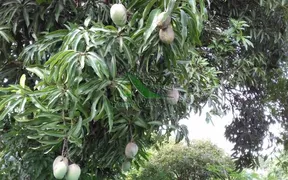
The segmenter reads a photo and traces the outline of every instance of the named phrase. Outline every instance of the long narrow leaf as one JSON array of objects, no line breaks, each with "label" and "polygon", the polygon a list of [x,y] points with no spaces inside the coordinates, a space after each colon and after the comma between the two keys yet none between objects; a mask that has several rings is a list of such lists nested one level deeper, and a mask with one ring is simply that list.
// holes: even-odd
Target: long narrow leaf
[{"label": "long narrow leaf", "polygon": [[161,96],[151,91],[135,76],[131,74],[128,74],[128,76],[130,80],[134,86],[140,93],[141,94],[146,98],[160,98]]}]

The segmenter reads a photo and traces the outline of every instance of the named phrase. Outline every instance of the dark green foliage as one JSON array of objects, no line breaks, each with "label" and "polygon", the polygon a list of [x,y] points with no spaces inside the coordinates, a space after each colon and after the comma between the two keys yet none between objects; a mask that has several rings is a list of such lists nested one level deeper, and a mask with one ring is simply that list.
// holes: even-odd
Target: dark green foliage
[{"label": "dark green foliage", "polygon": [[[245,1],[241,0],[223,1],[218,0],[211,3],[210,16],[210,21],[206,27],[204,43],[211,47],[210,41],[212,40],[212,47],[208,52],[204,51],[210,61],[218,70],[222,72],[220,76],[221,80],[222,92],[225,97],[225,106],[235,112],[233,122],[227,126],[225,135],[230,141],[235,143],[233,156],[237,161],[237,168],[246,167],[255,167],[257,163],[258,152],[262,150],[263,138],[267,138],[273,143],[286,140],[281,137],[277,137],[269,132],[270,124],[279,123],[284,127],[287,122],[285,113],[287,108],[285,86],[287,79],[286,73],[287,51],[287,3],[284,1],[263,0],[259,1]],[[228,28],[229,24],[229,18],[244,20],[242,26],[246,28],[241,30],[236,33],[244,36],[249,37],[249,41],[236,37],[234,42],[230,42],[231,38],[227,39],[218,36],[215,28],[224,29],[228,29],[226,33],[236,32],[233,28]],[[234,27],[241,26],[241,24],[230,20],[230,24]],[[253,48],[246,48],[253,42]]]},{"label": "dark green foliage", "polygon": [[156,179],[165,180],[172,179],[186,180],[191,179],[195,180],[216,179],[228,179],[231,169],[233,169],[233,163],[231,159],[220,149],[214,145],[210,142],[200,141],[192,141],[190,148],[180,143],[175,145],[171,144],[167,144],[163,145],[159,151],[154,153],[151,157],[149,162],[138,171],[133,171],[128,175],[128,179],[134,180],[149,179]]}]

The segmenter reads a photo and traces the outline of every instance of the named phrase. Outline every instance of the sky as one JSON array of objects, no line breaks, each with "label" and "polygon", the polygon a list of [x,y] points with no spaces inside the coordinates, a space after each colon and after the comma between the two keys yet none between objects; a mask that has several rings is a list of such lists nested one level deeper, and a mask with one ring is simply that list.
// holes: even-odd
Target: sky
[{"label": "sky", "polygon": [[[221,118],[221,117],[216,116],[212,116],[212,119],[213,123],[207,123],[205,119],[206,117],[206,113],[208,110],[208,108],[204,108],[201,116],[198,115],[200,114],[195,114],[191,113],[189,118],[181,120],[179,124],[184,124],[188,127],[189,133],[189,139],[192,140],[209,140],[216,145],[221,148],[227,153],[231,155],[232,153],[233,144],[227,140],[226,139],[224,135],[225,131],[225,126],[230,124],[232,121],[232,117],[233,119],[232,113],[227,113],[227,115]],[[280,126],[281,125],[277,124],[270,127],[270,131],[277,135],[278,134],[282,131]],[[264,142],[264,150],[260,153],[264,155],[267,154],[271,154],[273,148],[267,149],[265,147],[269,146],[268,145],[268,141],[267,138]],[[279,149],[283,149],[280,146]]]},{"label": "sky", "polygon": [[[212,123],[207,123],[205,119],[205,115],[208,109],[204,108],[204,109],[201,116],[191,113],[189,118],[181,120],[179,124],[184,124],[188,127],[189,133],[189,139],[192,140],[209,140],[227,153],[227,155],[231,155],[232,153],[233,144],[231,143],[227,140],[226,139],[224,135],[225,131],[225,126],[230,124],[233,118],[232,113],[228,113],[225,117],[212,116],[213,125]],[[271,149],[266,149],[261,152],[261,154],[265,155],[269,155],[272,159],[273,158],[278,155],[276,154],[278,153],[273,152],[273,148],[269,148]],[[270,131],[271,131],[276,134],[278,134],[282,131],[280,126],[281,125],[277,124],[270,127]],[[262,168],[258,168],[256,172],[263,175],[267,175],[267,170]],[[267,146],[267,141],[268,140],[264,141],[264,147]],[[282,145],[281,147],[277,147],[278,149],[282,149]]]},{"label": "sky", "polygon": [[232,114],[228,114],[222,118],[214,116],[212,118],[213,124],[211,123],[207,123],[205,120],[206,116],[205,115],[207,111],[207,110],[204,109],[201,116],[191,113],[189,118],[188,119],[184,119],[180,121],[180,124],[184,124],[188,127],[189,133],[189,138],[192,140],[196,139],[199,140],[209,140],[213,143],[215,144],[229,154],[231,154],[231,149],[233,148],[233,144],[231,143],[227,140],[226,139],[224,135],[225,129],[225,125],[229,125],[232,120]]}]

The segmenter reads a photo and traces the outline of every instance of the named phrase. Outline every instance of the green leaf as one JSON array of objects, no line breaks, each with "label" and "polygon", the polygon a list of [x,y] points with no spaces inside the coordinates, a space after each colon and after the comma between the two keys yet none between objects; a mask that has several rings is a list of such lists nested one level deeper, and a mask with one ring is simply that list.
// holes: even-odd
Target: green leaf
[{"label": "green leaf", "polygon": [[81,129],[82,125],[82,117],[80,116],[78,120],[77,124],[74,131],[73,132],[72,136],[77,137],[78,137],[80,133],[82,128]]},{"label": "green leaf", "polygon": [[13,112],[13,111],[17,105],[19,105],[22,101],[22,99],[18,99],[18,100],[11,102],[11,104],[7,105],[9,106],[4,109],[4,110],[0,115],[0,121],[3,120],[8,113]]},{"label": "green leaf", "polygon": [[71,42],[73,43],[70,43],[70,47],[71,45],[73,50],[77,51],[80,40],[84,37],[84,34],[83,33],[79,33],[76,38]]},{"label": "green leaf", "polygon": [[152,10],[149,16],[147,24],[145,28],[146,29],[144,33],[144,41],[146,42],[148,40],[152,33],[155,29],[157,26],[157,22],[156,24],[157,17],[161,12],[161,10],[159,9],[155,9],[153,10]]},{"label": "green leaf", "polygon": [[178,143],[184,138],[184,134],[180,131],[178,130],[176,133],[175,143],[177,144]]},{"label": "green leaf", "polygon": [[164,124],[162,122],[158,121],[152,121],[148,122],[149,125],[153,125],[162,126]]},{"label": "green leaf", "polygon": [[23,15],[27,28],[30,24],[29,15],[26,8],[24,6],[23,11]]},{"label": "green leaf", "polygon": [[21,74],[23,75],[20,77],[20,86],[23,88],[25,88],[26,75],[25,74]]},{"label": "green leaf", "polygon": [[44,133],[44,134],[49,136],[63,138],[66,136],[62,130],[62,132],[49,130],[46,130],[42,132]]},{"label": "green leaf", "polygon": [[39,5],[43,3],[47,3],[48,2],[49,4],[51,0],[36,0],[36,1]]},{"label": "green leaf", "polygon": [[10,27],[6,26],[0,26],[0,37],[4,38],[6,42],[10,43],[8,42],[14,42],[15,41],[14,38],[13,38],[8,30],[10,30]]},{"label": "green leaf", "polygon": [[69,31],[66,29],[59,29],[61,30],[57,30],[49,33],[45,35],[46,40],[47,39],[62,38],[65,36],[66,36]]},{"label": "green leaf", "polygon": [[35,140],[39,139],[43,137],[43,135],[31,135],[27,136],[28,139],[32,139]]},{"label": "green leaf", "polygon": [[60,50],[63,51],[67,51],[71,45],[71,44],[75,39],[79,33],[81,33],[83,32],[79,29],[74,29],[74,30],[70,32],[67,36],[65,36],[63,43],[64,41],[64,43],[61,48]]},{"label": "green leaf", "polygon": [[95,114],[100,112],[97,112],[97,110],[96,106],[97,107],[99,101],[103,94],[101,94],[99,93],[97,97],[93,99],[93,104],[92,102],[91,109],[90,118],[87,120],[89,121],[93,120],[95,117],[97,115]]},{"label": "green leaf", "polygon": [[150,1],[146,6],[143,12],[142,19],[145,19],[148,14],[155,3],[156,2],[158,1],[156,0],[150,0]]},{"label": "green leaf", "polygon": [[103,105],[105,109],[106,113],[108,117],[109,131],[111,131],[113,127],[114,116],[112,108],[107,98],[104,98],[103,101]]},{"label": "green leaf", "polygon": [[168,15],[170,15],[172,12],[174,8],[176,1],[177,0],[170,0],[168,5],[167,10]]},{"label": "green leaf", "polygon": [[59,17],[61,12],[63,11],[64,7],[61,1],[58,1],[55,12],[55,19],[57,23],[59,19]]},{"label": "green leaf", "polygon": [[140,93],[142,95],[146,98],[160,98],[161,96],[151,91],[135,76],[131,74],[128,74],[128,76],[131,82],[134,86]]},{"label": "green leaf", "polygon": [[92,16],[88,16],[85,20],[84,22],[84,26],[87,27],[88,27],[89,24],[92,18],[90,17]]},{"label": "green leaf", "polygon": [[196,14],[197,7],[196,6],[196,0],[189,0],[189,4],[191,5],[192,9],[192,13],[195,14]]},{"label": "green leaf", "polygon": [[55,145],[60,143],[63,139],[61,138],[57,140],[38,140],[38,142],[40,142],[42,144],[51,145]]},{"label": "green leaf", "polygon": [[116,132],[121,130],[127,126],[127,124],[120,124],[122,125],[114,126],[113,129],[109,132]]},{"label": "green leaf", "polygon": [[62,116],[58,114],[55,114],[46,112],[42,112],[36,115],[38,116],[35,117],[39,118],[43,117],[44,118],[48,118],[52,120],[54,119],[58,121],[58,120],[62,119]]},{"label": "green leaf", "polygon": [[14,116],[14,118],[17,122],[24,123],[33,121],[33,119],[28,119],[27,117],[19,116]]},{"label": "green leaf", "polygon": [[65,58],[65,56],[68,56],[69,58],[70,55],[75,53],[75,51],[73,50],[67,50],[65,51],[61,51],[58,53],[52,56],[45,64],[46,65],[50,65],[50,69],[52,69],[54,66],[56,64],[61,60]]},{"label": "green leaf", "polygon": [[27,67],[26,69],[31,72],[37,75],[40,79],[44,79],[44,77],[48,75],[48,71],[45,70],[38,67]]},{"label": "green leaf", "polygon": [[182,10],[180,10],[181,12],[181,18],[182,32],[181,30],[182,39],[181,46],[183,47],[187,37],[187,29],[188,17],[186,13]]},{"label": "green leaf", "polygon": [[124,51],[128,59],[129,63],[132,67],[134,66],[133,59],[133,55],[132,54],[134,53],[132,53],[130,48],[125,45],[127,44],[123,43],[123,45]]},{"label": "green leaf", "polygon": [[99,77],[102,79],[104,78],[103,73],[107,78],[109,77],[109,73],[108,68],[103,58],[97,54],[93,52],[88,52],[87,58],[86,61],[87,65],[93,68],[94,71],[97,75]]},{"label": "green leaf", "polygon": [[32,102],[33,102],[36,107],[44,111],[47,111],[47,108],[35,97],[32,96],[30,97]]},{"label": "green leaf", "polygon": [[147,123],[142,119],[138,117],[136,121],[133,123],[136,125],[142,127],[146,129],[147,127]]},{"label": "green leaf", "polygon": [[128,133],[128,128],[130,127],[126,126],[125,126],[123,130],[122,128],[122,130],[118,137],[122,137],[123,135]]},{"label": "green leaf", "polygon": [[206,112],[206,119],[205,117],[206,123],[212,123],[213,125],[212,117],[210,113],[208,112]]},{"label": "green leaf", "polygon": [[24,97],[21,104],[20,103],[19,111],[22,112],[25,110],[25,106],[27,101],[27,97]]},{"label": "green leaf", "polygon": [[111,61],[111,69],[110,67],[111,71],[111,74],[113,79],[115,79],[117,74],[117,67],[116,60],[115,56],[112,56]]},{"label": "green leaf", "polygon": [[14,100],[15,99],[19,99],[20,97],[20,95],[10,95],[12,96],[8,96],[1,101],[0,102],[0,111],[2,111],[3,107],[4,109],[7,104],[8,103]]}]

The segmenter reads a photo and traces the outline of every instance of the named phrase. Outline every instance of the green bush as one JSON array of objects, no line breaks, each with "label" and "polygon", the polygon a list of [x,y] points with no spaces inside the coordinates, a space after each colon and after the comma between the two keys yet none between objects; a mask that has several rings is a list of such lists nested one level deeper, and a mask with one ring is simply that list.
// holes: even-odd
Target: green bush
[{"label": "green bush", "polygon": [[162,146],[160,151],[154,152],[150,159],[151,160],[142,167],[139,171],[132,170],[128,176],[128,179],[139,180],[155,179],[160,180],[180,179],[182,180],[191,179],[195,180],[212,179],[227,179],[231,170],[231,173],[234,166],[232,161],[221,149],[214,145],[210,142],[206,141],[195,141],[191,143],[191,146],[187,146],[183,144],[166,144]]}]

